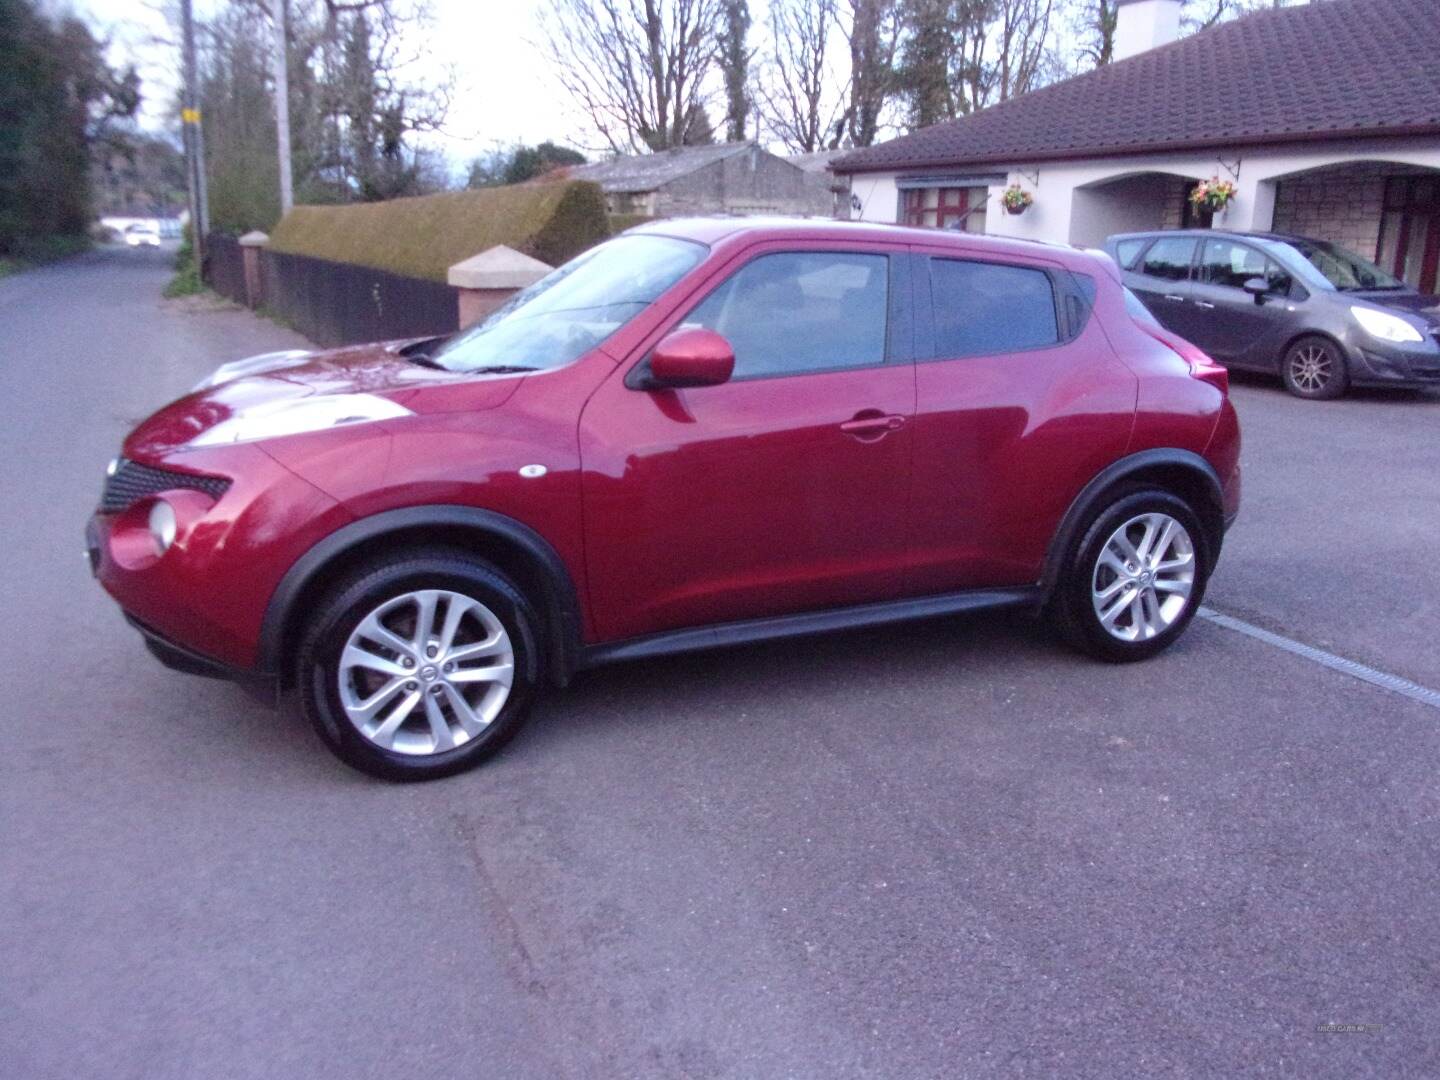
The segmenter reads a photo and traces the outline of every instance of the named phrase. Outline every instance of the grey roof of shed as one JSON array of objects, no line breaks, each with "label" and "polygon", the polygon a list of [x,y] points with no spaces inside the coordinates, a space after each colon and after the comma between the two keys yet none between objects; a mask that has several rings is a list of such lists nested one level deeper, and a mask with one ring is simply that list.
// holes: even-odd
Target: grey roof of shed
[{"label": "grey roof of shed", "polygon": [[647,154],[625,156],[593,164],[573,167],[568,170],[569,178],[597,182],[607,192],[650,192],[676,179],[752,148],[754,144],[743,142],[678,148]]},{"label": "grey roof of shed", "polygon": [[1183,149],[1245,146],[1294,141],[1440,133],[1440,0],[1327,0],[1321,3],[1258,12],[1015,98],[960,119],[927,127],[893,140],[853,152],[831,165],[837,173],[1036,162]]}]

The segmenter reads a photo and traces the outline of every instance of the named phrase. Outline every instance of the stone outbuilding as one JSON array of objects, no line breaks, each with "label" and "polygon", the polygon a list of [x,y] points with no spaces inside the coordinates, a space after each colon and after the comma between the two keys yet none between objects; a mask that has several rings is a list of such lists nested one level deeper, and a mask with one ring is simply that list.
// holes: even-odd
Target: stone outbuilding
[{"label": "stone outbuilding", "polygon": [[648,154],[627,156],[567,170],[568,177],[601,185],[610,214],[669,217],[692,214],[728,213],[746,215],[769,214],[833,216],[834,196],[830,190],[831,176],[810,172],[752,143],[728,143],[715,145],[677,148]]}]

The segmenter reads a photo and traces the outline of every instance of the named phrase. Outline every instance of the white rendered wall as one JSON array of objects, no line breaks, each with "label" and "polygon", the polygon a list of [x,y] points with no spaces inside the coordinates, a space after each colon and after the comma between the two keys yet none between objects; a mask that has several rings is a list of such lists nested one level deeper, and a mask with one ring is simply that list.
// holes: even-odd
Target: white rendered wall
[{"label": "white rendered wall", "polygon": [[[1150,173],[1201,181],[1216,176],[1236,182],[1238,195],[1227,209],[1213,219],[1216,227],[1240,230],[1265,230],[1272,227],[1276,181],[1308,170],[1355,162],[1384,162],[1440,169],[1440,138],[1375,140],[1155,155],[1038,164],[1010,169],[1007,178],[1033,193],[1036,203],[1022,215],[1007,215],[999,205],[1000,186],[991,187],[987,229],[991,234],[1092,247],[1114,232],[1160,227],[1167,222],[1152,219],[1173,200],[1173,184],[1166,190],[1150,177]],[[896,222],[898,202],[895,173],[862,173],[852,176],[852,191],[861,201],[859,220]]]}]

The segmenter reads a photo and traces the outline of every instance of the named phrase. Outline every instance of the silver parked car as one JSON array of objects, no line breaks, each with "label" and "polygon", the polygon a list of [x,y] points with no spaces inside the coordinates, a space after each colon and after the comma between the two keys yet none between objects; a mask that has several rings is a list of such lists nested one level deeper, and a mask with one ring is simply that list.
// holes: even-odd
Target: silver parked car
[{"label": "silver parked car", "polygon": [[1184,337],[1227,366],[1280,375],[1290,392],[1307,399],[1336,398],[1351,386],[1440,387],[1440,297],[1424,295],[1354,253],[1325,241],[1273,233],[1241,233],[1199,229],[1125,234],[1108,237],[1104,247],[1121,267],[1124,281],[1165,327]]}]

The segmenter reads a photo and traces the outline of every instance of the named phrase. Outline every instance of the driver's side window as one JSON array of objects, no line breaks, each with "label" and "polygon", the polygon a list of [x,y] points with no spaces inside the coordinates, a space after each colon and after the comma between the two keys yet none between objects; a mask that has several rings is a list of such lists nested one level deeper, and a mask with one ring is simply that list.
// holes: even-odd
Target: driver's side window
[{"label": "driver's side window", "polygon": [[831,252],[787,252],[760,256],[743,266],[692,310],[681,325],[715,330],[729,341],[735,353],[734,380],[884,364],[889,290],[889,258],[884,255]]}]

